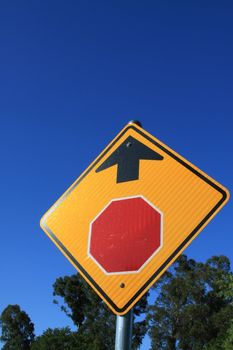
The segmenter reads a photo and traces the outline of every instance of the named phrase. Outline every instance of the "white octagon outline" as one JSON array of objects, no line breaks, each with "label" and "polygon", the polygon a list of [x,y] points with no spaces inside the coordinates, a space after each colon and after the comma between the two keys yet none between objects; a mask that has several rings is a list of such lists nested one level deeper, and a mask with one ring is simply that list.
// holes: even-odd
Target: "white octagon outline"
[{"label": "white octagon outline", "polygon": [[[163,225],[164,217],[163,212],[154,205],[149,201],[142,195],[137,195],[139,196],[132,196],[113,199],[107,204],[91,222],[90,225],[88,239],[88,244],[87,255],[92,259],[93,259],[100,269],[107,275],[119,275],[126,274],[139,273],[153,258],[161,249],[163,246]],[[133,198],[141,198],[160,214],[160,245],[145,262],[138,270],[132,271],[111,272],[107,272],[104,268],[93,256],[90,251],[90,246],[92,230],[92,225],[103,212],[109,207],[112,202],[123,200],[131,199]]]}]

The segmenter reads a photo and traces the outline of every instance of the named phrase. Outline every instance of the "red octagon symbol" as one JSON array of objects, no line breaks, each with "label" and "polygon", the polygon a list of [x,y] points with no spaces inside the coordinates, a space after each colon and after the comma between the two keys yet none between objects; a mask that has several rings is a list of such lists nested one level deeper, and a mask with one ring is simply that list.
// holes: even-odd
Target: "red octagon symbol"
[{"label": "red octagon symbol", "polygon": [[88,253],[106,273],[127,273],[138,272],[158,251],[162,245],[162,212],[143,197],[132,197],[112,200],[91,223],[90,227]]}]

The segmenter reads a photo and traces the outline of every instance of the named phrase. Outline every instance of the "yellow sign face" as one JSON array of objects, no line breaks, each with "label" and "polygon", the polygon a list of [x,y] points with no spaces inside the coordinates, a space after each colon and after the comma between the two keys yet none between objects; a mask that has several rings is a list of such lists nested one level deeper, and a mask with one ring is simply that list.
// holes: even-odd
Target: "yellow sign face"
[{"label": "yellow sign face", "polygon": [[99,156],[48,211],[41,220],[41,227],[91,286],[108,305],[114,313],[121,315],[129,311],[132,307],[176,259],[228,200],[229,194],[227,190],[203,172],[147,132],[135,124],[128,124],[105,149]]}]

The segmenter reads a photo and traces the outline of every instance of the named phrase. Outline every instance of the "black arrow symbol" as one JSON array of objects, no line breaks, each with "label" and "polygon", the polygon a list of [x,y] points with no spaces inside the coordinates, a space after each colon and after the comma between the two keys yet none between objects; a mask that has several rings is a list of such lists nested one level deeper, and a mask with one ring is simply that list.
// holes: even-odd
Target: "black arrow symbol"
[{"label": "black arrow symbol", "polygon": [[162,160],[163,156],[154,151],[137,140],[131,136],[129,136],[97,169],[96,168],[96,173],[102,171],[114,165],[118,165],[117,172],[117,183],[125,182],[139,179],[139,159],[148,160]]}]

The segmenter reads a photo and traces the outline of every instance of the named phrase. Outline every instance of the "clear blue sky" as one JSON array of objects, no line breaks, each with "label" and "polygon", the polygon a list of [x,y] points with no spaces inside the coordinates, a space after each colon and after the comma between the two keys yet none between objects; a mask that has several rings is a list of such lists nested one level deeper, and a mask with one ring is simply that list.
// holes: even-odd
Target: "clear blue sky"
[{"label": "clear blue sky", "polygon": [[[144,128],[231,190],[233,174],[232,161],[233,139],[233,4],[231,0],[183,1],[164,0],[146,1],[73,1],[65,0],[31,1],[1,0],[0,5],[0,119],[1,199],[0,203],[1,229],[0,267],[1,273],[0,311],[9,304],[18,304],[28,313],[35,324],[37,335],[49,327],[59,327],[71,324],[69,320],[52,302],[52,285],[57,277],[75,273],[74,269],[60,252],[40,229],[39,222],[41,216],[89,164],[130,119],[135,118],[142,121]],[[187,254],[197,260],[204,260],[212,255],[225,254],[233,261],[232,204],[231,200],[226,206],[203,231],[187,250]],[[148,349],[148,339],[141,349]]]}]

